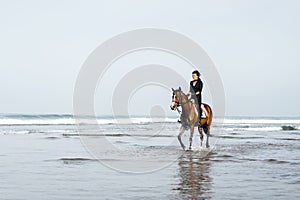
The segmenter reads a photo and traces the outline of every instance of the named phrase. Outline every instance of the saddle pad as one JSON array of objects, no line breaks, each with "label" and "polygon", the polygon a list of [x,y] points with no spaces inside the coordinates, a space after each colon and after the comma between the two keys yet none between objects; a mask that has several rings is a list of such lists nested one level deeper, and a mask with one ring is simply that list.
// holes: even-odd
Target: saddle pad
[{"label": "saddle pad", "polygon": [[206,113],[208,113],[203,104],[201,104],[201,108],[202,112],[201,118],[206,118],[208,114]]}]

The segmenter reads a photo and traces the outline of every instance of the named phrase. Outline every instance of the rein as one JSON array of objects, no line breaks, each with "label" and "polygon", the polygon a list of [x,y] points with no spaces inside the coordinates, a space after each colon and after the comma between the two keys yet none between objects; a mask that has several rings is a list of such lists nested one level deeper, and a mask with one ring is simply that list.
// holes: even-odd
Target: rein
[{"label": "rein", "polygon": [[182,111],[182,113],[183,118],[187,120],[187,124],[191,123],[190,122],[189,118],[185,116],[187,115],[185,114],[187,113],[183,112],[185,110],[180,111],[178,108],[178,105],[184,106],[186,104],[190,102],[191,101],[187,99],[185,102],[181,102],[182,98],[181,94],[179,98],[178,104],[175,100],[171,101],[177,103],[176,109],[179,114],[181,114]]},{"label": "rein", "polygon": [[180,96],[180,100],[178,104],[180,105],[181,103],[181,107],[182,106],[189,102],[189,100],[184,101],[186,102],[181,102],[180,104],[180,102],[182,99],[181,95],[183,94],[184,96],[183,92]]}]

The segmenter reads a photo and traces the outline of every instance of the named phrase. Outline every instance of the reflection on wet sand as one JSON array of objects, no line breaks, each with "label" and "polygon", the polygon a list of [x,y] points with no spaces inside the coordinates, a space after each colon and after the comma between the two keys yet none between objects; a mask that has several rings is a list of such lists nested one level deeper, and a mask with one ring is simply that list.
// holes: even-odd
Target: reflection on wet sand
[{"label": "reflection on wet sand", "polygon": [[212,179],[210,176],[210,168],[211,164],[210,161],[211,155],[207,155],[204,159],[199,152],[187,152],[182,155],[178,160],[179,169],[178,172],[178,179],[179,183],[177,183],[174,189],[179,191],[178,195],[178,199],[211,199],[211,195]]}]

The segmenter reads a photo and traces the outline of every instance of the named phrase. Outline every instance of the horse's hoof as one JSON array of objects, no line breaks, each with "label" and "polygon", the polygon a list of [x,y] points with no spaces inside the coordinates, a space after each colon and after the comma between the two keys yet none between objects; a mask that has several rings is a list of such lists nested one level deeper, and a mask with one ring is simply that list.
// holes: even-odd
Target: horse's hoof
[{"label": "horse's hoof", "polygon": [[211,145],[206,145],[206,148],[209,148],[210,146]]}]

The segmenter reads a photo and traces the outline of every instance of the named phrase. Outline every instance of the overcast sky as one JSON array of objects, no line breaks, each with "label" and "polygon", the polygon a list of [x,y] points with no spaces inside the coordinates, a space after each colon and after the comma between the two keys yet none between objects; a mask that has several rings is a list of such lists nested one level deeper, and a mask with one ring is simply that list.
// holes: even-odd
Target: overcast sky
[{"label": "overcast sky", "polygon": [[[231,116],[300,116],[299,92],[300,80],[299,54],[300,50],[300,2],[296,0],[247,0],[193,1],[155,0],[143,1],[139,0],[99,1],[54,0],[48,1],[13,1],[2,1],[0,3],[0,51],[1,55],[0,64],[0,90],[1,98],[0,113],[73,113],[73,92],[77,76],[83,63],[94,49],[108,39],[120,33],[134,29],[148,27],[159,28],[173,30],[187,36],[195,41],[205,49],[207,53],[215,63],[223,82],[226,98],[226,115]],[[132,106],[143,115],[145,105],[136,103]],[[187,68],[183,75],[188,82],[191,78],[191,69]],[[171,102],[169,93],[164,96],[164,102]],[[108,109],[100,112],[100,114],[110,114]],[[113,74],[110,79],[119,80]],[[205,91],[204,98],[210,95]],[[161,94],[157,94],[157,98],[162,98]]]}]

